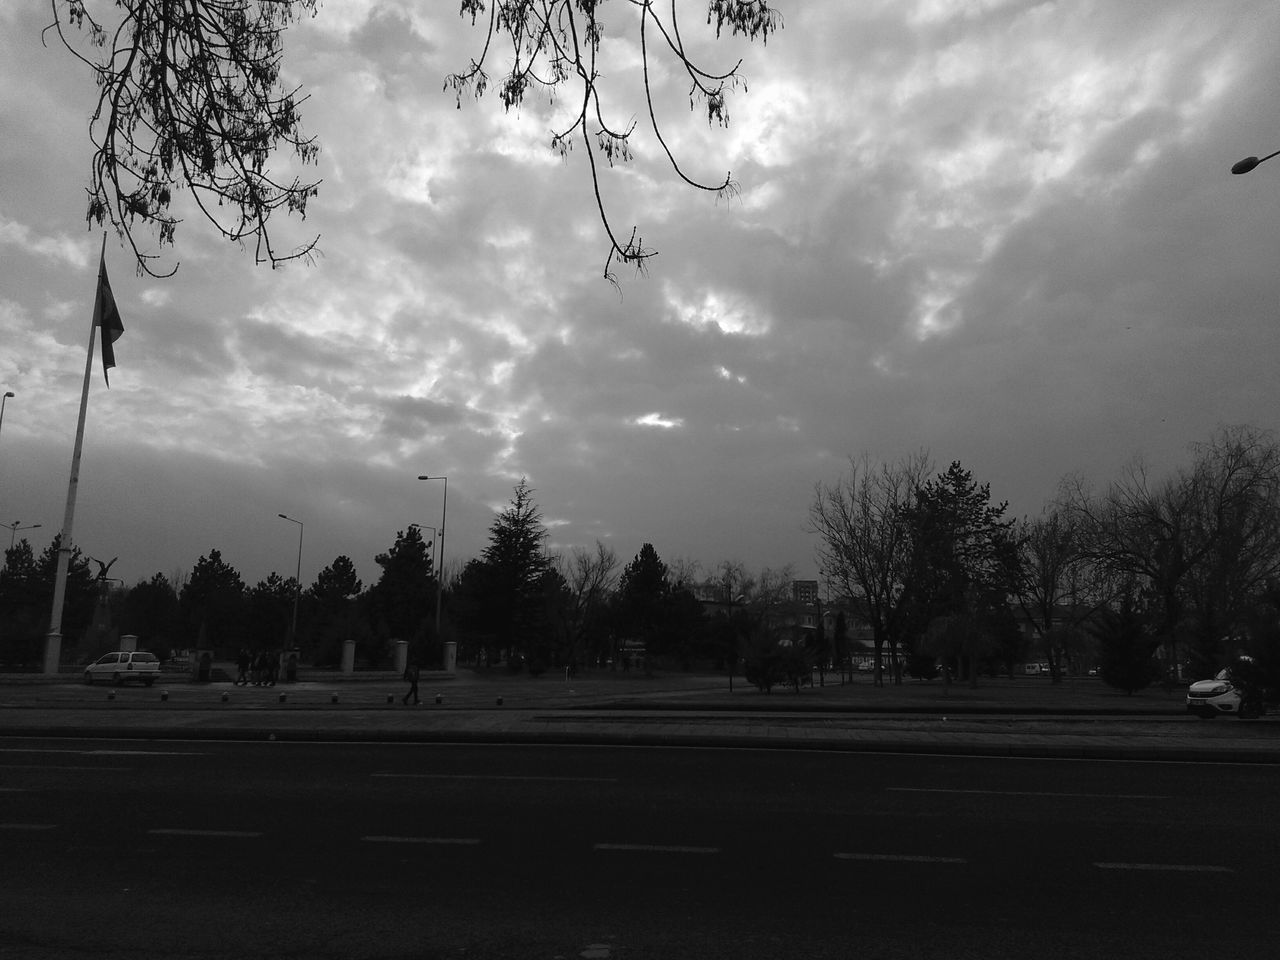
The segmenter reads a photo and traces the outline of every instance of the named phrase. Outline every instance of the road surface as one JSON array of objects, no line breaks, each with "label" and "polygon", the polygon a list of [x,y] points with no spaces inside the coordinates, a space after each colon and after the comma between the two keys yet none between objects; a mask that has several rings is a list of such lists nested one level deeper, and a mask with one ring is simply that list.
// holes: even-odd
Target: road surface
[{"label": "road surface", "polygon": [[1280,769],[1274,766],[1099,762],[818,753],[809,751],[0,739],[0,957],[592,958],[1031,957],[1274,956]]}]

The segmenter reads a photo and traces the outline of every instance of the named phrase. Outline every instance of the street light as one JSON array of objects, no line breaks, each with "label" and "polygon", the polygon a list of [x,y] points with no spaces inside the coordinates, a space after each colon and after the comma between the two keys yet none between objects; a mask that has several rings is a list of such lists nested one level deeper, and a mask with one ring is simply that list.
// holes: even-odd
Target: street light
[{"label": "street light", "polygon": [[295,593],[293,609],[292,625],[290,635],[290,648],[296,643],[297,622],[300,587],[300,571],[304,526],[303,522],[290,517],[282,513],[278,513],[278,517],[297,524],[299,528],[299,539],[295,580]]},{"label": "street light", "polygon": [[26,530],[38,528],[43,525],[37,524],[25,526],[21,525],[21,521],[13,521],[12,523],[0,525],[11,529],[11,538],[10,549],[12,549],[17,530]]},{"label": "street light", "polygon": [[2,427],[3,420],[4,408],[8,398],[12,398],[16,395],[11,391],[5,391],[0,399],[0,427]]},{"label": "street light", "polygon": [[437,573],[436,636],[440,638],[444,550],[447,502],[447,477],[439,476],[419,475],[418,479],[422,481],[442,480],[444,484],[444,491],[442,503],[442,513],[441,524],[438,532],[439,538],[439,569]]},{"label": "street light", "polygon": [[1260,158],[1253,156],[1248,157],[1234,164],[1231,169],[1232,173],[1238,175],[1247,173],[1251,171],[1263,162],[1279,155],[1280,151],[1276,151],[1264,157]]},{"label": "street light", "polygon": [[438,527],[415,522],[410,524],[411,527],[415,527],[421,530],[431,529],[433,533],[433,538],[431,542],[432,550],[432,555],[433,571],[438,577],[439,573],[438,567],[435,562],[435,549],[436,541],[439,535]]}]

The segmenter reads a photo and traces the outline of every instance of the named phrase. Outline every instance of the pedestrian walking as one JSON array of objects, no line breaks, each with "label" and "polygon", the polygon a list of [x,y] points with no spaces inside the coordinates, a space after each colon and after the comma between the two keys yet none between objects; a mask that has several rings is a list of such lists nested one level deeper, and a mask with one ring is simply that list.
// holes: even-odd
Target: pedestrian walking
[{"label": "pedestrian walking", "polygon": [[420,670],[416,660],[410,660],[407,665],[404,675],[404,679],[409,683],[409,687],[406,693],[402,699],[402,703],[407,704],[411,695],[416,706],[420,703],[418,686],[420,674]]},{"label": "pedestrian walking", "polygon": [[251,664],[251,658],[247,649],[241,647],[236,662],[238,674],[234,685],[247,685],[249,681],[248,675]]},{"label": "pedestrian walking", "polygon": [[264,651],[258,653],[253,661],[252,668],[252,681],[254,686],[261,686],[265,683],[267,667],[267,655]]}]

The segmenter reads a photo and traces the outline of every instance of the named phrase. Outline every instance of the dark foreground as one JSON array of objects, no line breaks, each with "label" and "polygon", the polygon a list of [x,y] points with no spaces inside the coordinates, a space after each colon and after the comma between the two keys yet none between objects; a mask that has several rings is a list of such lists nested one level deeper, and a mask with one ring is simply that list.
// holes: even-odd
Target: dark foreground
[{"label": "dark foreground", "polygon": [[6,739],[0,750],[0,957],[627,958],[928,957],[1269,956],[1274,950],[1275,851],[1280,849],[1280,827],[1273,815],[1280,779],[1277,767],[876,755],[770,750],[37,740]]}]

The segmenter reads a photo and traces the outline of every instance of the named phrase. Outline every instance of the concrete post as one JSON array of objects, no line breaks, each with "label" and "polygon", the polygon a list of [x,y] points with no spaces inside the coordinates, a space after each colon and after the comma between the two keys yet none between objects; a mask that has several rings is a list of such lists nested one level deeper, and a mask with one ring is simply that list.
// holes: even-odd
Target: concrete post
[{"label": "concrete post", "polygon": [[447,641],[444,643],[443,656],[443,668],[445,672],[452,674],[456,674],[457,650],[457,641]]},{"label": "concrete post", "polygon": [[44,653],[43,670],[44,675],[56,675],[59,669],[62,635],[56,631],[47,634]]},{"label": "concrete post", "polygon": [[137,635],[124,635],[119,638],[119,649],[122,651],[136,651],[138,639]]},{"label": "concrete post", "polygon": [[350,675],[354,673],[355,651],[356,644],[354,640],[348,639],[343,642],[341,666],[341,671],[343,674]]},{"label": "concrete post", "polygon": [[403,676],[406,670],[408,658],[408,649],[409,645],[408,641],[398,640],[394,642],[394,669],[397,674]]}]

